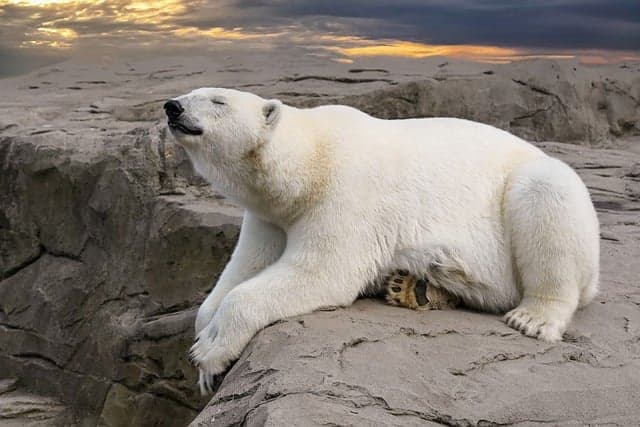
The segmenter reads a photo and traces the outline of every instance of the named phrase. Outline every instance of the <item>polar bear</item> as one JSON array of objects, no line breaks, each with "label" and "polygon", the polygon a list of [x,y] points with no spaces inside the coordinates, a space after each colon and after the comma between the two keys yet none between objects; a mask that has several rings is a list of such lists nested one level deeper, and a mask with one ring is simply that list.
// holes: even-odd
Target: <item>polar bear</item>
[{"label": "polar bear", "polygon": [[277,320],[310,312],[324,306],[348,306],[383,273],[400,269],[428,278],[430,284],[456,296],[468,307],[504,315],[506,323],[524,334],[551,342],[560,341],[575,310],[592,300],[597,291],[599,270],[599,222],[585,185],[570,167],[509,133],[484,124],[453,118],[381,120],[349,107],[336,105],[299,109],[243,92],[218,88],[201,88],[168,101],[165,105],[169,129],[188,154],[197,172],[232,200],[246,209],[237,246],[216,285],[198,311],[195,327],[197,337],[191,353],[200,371],[200,386],[208,392],[214,376],[225,371],[259,330]]}]

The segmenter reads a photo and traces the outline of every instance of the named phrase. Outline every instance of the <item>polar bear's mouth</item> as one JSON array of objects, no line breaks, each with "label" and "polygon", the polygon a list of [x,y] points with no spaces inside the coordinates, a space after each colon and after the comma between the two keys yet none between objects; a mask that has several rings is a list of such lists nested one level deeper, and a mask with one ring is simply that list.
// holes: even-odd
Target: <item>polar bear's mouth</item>
[{"label": "polar bear's mouth", "polygon": [[186,125],[180,122],[174,121],[168,121],[168,126],[172,129],[170,130],[178,131],[190,135],[201,135],[203,134],[203,130],[199,128],[193,128]]}]

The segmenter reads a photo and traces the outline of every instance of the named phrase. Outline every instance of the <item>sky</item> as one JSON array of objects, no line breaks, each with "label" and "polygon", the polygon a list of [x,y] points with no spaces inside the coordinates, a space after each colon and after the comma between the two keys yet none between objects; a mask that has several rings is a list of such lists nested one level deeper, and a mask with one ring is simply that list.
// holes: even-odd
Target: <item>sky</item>
[{"label": "sky", "polygon": [[63,59],[100,57],[107,58],[228,49],[286,49],[292,46],[326,54],[336,61],[349,62],[364,56],[401,56],[415,58],[439,55],[491,62],[504,62],[534,57],[576,58],[585,63],[615,62],[640,59],[640,0],[260,0],[165,0],[153,1],[117,0],[0,0],[0,77],[20,73]]}]

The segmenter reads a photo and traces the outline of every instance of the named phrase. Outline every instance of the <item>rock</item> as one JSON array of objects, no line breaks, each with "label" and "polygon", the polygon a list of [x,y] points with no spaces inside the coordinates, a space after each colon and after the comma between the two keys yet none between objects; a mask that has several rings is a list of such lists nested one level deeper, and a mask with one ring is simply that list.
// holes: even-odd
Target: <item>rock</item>
[{"label": "rock", "polygon": [[17,379],[8,379],[0,380],[0,425],[7,427],[55,427],[65,425],[70,425],[76,422],[70,409],[54,399],[27,393],[22,390],[17,390]]},{"label": "rock", "polygon": [[[60,133],[32,136],[8,136],[0,141],[0,210],[2,242],[0,280],[0,376],[19,377],[22,385],[31,392],[53,396],[71,407],[80,424],[128,425],[131,420],[162,426],[188,423],[205,403],[196,390],[196,373],[186,358],[192,340],[195,311],[222,269],[237,238],[241,211],[224,203],[194,177],[193,172],[184,169],[184,155],[167,139],[162,127],[119,129],[107,137],[84,132],[72,137]],[[174,191],[182,186],[182,195]]]},{"label": "rock", "polygon": [[[336,98],[335,102],[356,107],[374,116],[387,119],[396,119],[416,117],[458,117],[490,124],[532,141],[546,141],[553,140],[581,144],[603,144],[617,138],[640,136],[640,75],[618,80],[587,71],[578,76],[568,63],[544,61],[536,61],[503,65],[495,73],[451,77],[443,76],[421,81],[411,82],[377,90],[369,93]],[[328,102],[311,100],[298,103],[302,105],[314,105]]]},{"label": "rock", "polygon": [[[490,66],[435,58],[408,63],[390,59],[364,59],[355,64],[340,64],[307,55],[281,57],[271,54],[185,61],[165,58],[128,64],[92,65],[69,62],[24,76],[0,80],[3,98],[0,102],[0,378],[12,379],[0,383],[0,425],[185,425],[195,418],[194,425],[260,424],[275,425],[323,424],[458,425],[529,422],[632,424],[639,415],[636,408],[640,327],[638,289],[640,166],[637,142],[639,67],[587,67],[568,62],[540,61]],[[236,87],[301,105],[340,102],[361,107],[379,117],[454,115],[486,121],[532,139],[560,139],[585,145],[625,143],[629,150],[595,150],[566,144],[540,143],[545,150],[572,163],[590,186],[603,226],[603,291],[599,299],[579,315],[564,344],[551,346],[519,336],[493,316],[464,311],[417,313],[366,299],[347,309],[320,312],[272,325],[254,339],[203,412],[208,399],[198,396],[195,370],[187,360],[196,310],[225,264],[237,238],[242,211],[230,205],[195,174],[183,151],[175,146],[161,119],[163,99],[205,85]]]}]

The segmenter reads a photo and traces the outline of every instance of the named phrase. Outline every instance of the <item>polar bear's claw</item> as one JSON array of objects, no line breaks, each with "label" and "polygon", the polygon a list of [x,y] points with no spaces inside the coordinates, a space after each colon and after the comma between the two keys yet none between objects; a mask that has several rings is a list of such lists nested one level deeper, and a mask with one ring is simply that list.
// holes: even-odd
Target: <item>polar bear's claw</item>
[{"label": "polar bear's claw", "polygon": [[202,370],[199,370],[199,386],[201,395],[204,396],[209,395],[214,393],[218,387],[221,380],[220,376],[213,375]]}]

